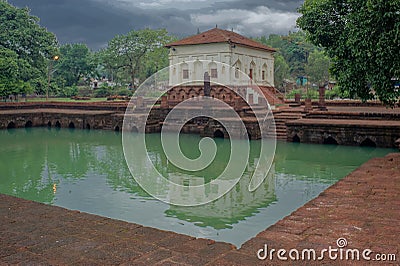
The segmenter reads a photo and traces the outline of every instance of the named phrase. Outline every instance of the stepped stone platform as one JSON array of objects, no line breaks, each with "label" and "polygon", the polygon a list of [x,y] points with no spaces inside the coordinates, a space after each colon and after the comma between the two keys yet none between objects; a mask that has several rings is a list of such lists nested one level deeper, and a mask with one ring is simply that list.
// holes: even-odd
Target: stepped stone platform
[{"label": "stepped stone platform", "polygon": [[[386,261],[381,265],[398,265],[400,261],[399,223],[400,219],[400,154],[394,153],[382,158],[376,158],[369,161],[349,175],[322,193],[318,197],[248,241],[239,250],[229,244],[200,239],[111,219],[33,202],[0,194],[0,265],[149,265],[285,265],[289,264],[314,265],[375,265],[377,255],[385,255]],[[313,249],[320,251],[330,246],[337,248],[336,239],[345,238],[348,244],[347,248],[363,250],[371,248],[370,260],[348,261],[342,259],[330,260],[326,253],[323,261],[281,261],[274,255],[273,260],[260,260],[256,254],[267,245],[271,249]]]}]

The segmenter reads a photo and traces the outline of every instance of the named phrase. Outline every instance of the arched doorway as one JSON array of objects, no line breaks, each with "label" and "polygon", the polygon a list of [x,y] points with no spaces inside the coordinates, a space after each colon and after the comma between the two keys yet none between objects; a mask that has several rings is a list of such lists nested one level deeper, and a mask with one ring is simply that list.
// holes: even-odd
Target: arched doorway
[{"label": "arched doorway", "polygon": [[27,121],[25,124],[25,128],[31,128],[33,125],[32,121]]},{"label": "arched doorway", "polygon": [[367,138],[361,142],[360,145],[362,147],[372,147],[376,148],[377,144],[376,146],[376,143],[369,138]]},{"label": "arched doorway", "polygon": [[300,142],[300,138],[297,134],[293,137],[292,142],[296,143],[300,143],[301,141]]},{"label": "arched doorway", "polygon": [[70,122],[68,128],[70,129],[74,129],[75,127],[74,123],[72,122]]},{"label": "arched doorway", "polygon": [[324,139],[324,140],[323,144],[332,145],[338,145],[338,143],[333,137],[329,136],[328,138]]},{"label": "arched doorway", "polygon": [[56,121],[55,127],[57,128],[61,128],[61,123],[58,121]]},{"label": "arched doorway", "polygon": [[131,132],[136,133],[138,133],[138,128],[135,126],[133,126],[131,130]]},{"label": "arched doorway", "polygon": [[248,74],[251,80],[255,80],[256,78],[256,65],[253,60],[250,64],[249,74]]},{"label": "arched doorway", "polygon": [[213,133],[214,138],[224,138],[224,134],[221,130],[217,129],[214,133],[214,135]]},{"label": "arched doorway", "polygon": [[7,129],[12,129],[16,128],[16,126],[14,122],[9,122],[7,126]]}]

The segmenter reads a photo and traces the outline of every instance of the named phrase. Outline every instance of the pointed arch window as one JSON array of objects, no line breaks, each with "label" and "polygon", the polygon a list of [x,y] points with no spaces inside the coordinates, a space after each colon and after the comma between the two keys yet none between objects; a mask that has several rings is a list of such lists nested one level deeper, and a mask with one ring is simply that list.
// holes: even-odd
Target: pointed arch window
[{"label": "pointed arch window", "polygon": [[189,73],[188,64],[184,63],[183,63],[181,67],[182,69],[182,78],[185,79],[189,79]]},{"label": "pointed arch window", "polygon": [[209,66],[210,74],[211,78],[218,78],[217,64],[214,62],[210,63]]},{"label": "pointed arch window", "polygon": [[262,79],[263,81],[267,80],[267,73],[268,69],[266,64],[263,64],[262,71]]}]

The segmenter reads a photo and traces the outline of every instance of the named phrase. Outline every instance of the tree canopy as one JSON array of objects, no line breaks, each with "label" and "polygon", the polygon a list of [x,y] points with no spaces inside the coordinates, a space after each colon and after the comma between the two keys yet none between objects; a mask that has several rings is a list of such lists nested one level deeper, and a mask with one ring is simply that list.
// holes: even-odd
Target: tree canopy
[{"label": "tree canopy", "polygon": [[3,97],[7,96],[11,94],[17,95],[26,93],[31,91],[31,86],[29,82],[24,81],[26,74],[27,76],[31,72],[31,68],[26,60],[18,58],[18,55],[13,51],[0,46],[0,96]]},{"label": "tree canopy", "polygon": [[[2,95],[15,94],[16,92],[23,93],[33,85],[36,89],[41,84],[45,84],[47,69],[47,65],[48,59],[52,57],[56,52],[57,48],[57,41],[55,35],[49,32],[38,24],[39,18],[30,15],[27,8],[20,9],[9,4],[4,0],[0,0],[0,24],[1,26],[0,35],[1,67],[7,67],[7,71],[3,72],[2,76],[8,73],[10,80],[6,83],[5,79],[0,79],[0,85],[3,89]],[[19,82],[14,82],[16,78]]]},{"label": "tree canopy", "polygon": [[279,90],[285,86],[285,80],[289,80],[293,82],[299,77],[303,76],[307,76],[310,81],[318,83],[327,81],[329,76],[327,73],[329,66],[329,58],[324,53],[322,48],[314,45],[306,39],[306,34],[303,31],[291,32],[287,35],[282,36],[275,34],[271,34],[268,38],[264,37],[258,38],[257,41],[277,49],[277,53],[275,53],[275,85]]},{"label": "tree canopy", "polygon": [[305,66],[305,72],[309,78],[311,82],[319,84],[323,83],[324,84],[329,81],[330,77],[329,78],[330,59],[327,55],[326,57],[325,52],[316,50],[309,54],[308,58],[307,63]]},{"label": "tree canopy", "polygon": [[94,57],[89,49],[86,44],[65,44],[60,47],[60,58],[57,64],[57,76],[61,78],[65,81],[65,86],[72,86],[77,84],[80,78],[89,76],[93,72],[96,67]]},{"label": "tree canopy", "polygon": [[[106,68],[114,70],[123,70],[129,75],[132,86],[136,88],[137,84],[136,80],[139,79],[142,81],[153,71],[158,68],[159,69],[166,67],[165,62],[168,57],[167,52],[161,50],[166,50],[163,45],[172,40],[165,29],[156,30],[146,29],[141,30],[133,30],[125,35],[119,35],[115,37],[109,42],[108,47],[102,54]],[[151,62],[147,61],[151,58]]]},{"label": "tree canopy", "polygon": [[348,92],[350,96],[357,96],[364,100],[372,99],[376,96],[384,103],[392,105],[398,101],[400,95],[400,91],[394,87],[394,82],[400,78],[400,0],[306,0],[299,10],[302,15],[297,22],[300,27],[307,32],[309,38],[315,45],[323,47],[332,59],[332,72],[335,76],[342,90]]}]

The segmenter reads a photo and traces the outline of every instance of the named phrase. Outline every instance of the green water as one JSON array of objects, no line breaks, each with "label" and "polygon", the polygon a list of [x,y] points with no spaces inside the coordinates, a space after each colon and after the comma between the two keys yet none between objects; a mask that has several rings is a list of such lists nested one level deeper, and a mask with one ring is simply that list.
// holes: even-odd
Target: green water
[{"label": "green water", "polygon": [[[120,133],[105,131],[87,131],[62,129],[33,128],[0,131],[0,193],[7,194],[44,203],[82,211],[194,236],[229,242],[239,246],[243,243],[313,198],[372,157],[381,157],[394,150],[362,147],[328,146],[278,142],[275,159],[270,173],[264,183],[254,192],[249,192],[245,177],[226,195],[217,201],[199,207],[179,207],[169,205],[154,199],[141,189],[132,177],[125,162],[122,147]],[[160,171],[188,179],[193,178],[211,179],[220,172],[229,157],[229,140],[217,139],[218,153],[214,163],[202,172],[196,173],[189,173],[180,170],[167,162],[161,148],[159,133],[146,136],[148,150],[153,162]],[[188,157],[196,158],[199,149],[194,148],[201,138],[193,135],[182,135],[180,141],[182,150]],[[251,141],[251,153],[245,175],[249,174],[255,167],[260,141]]]}]

